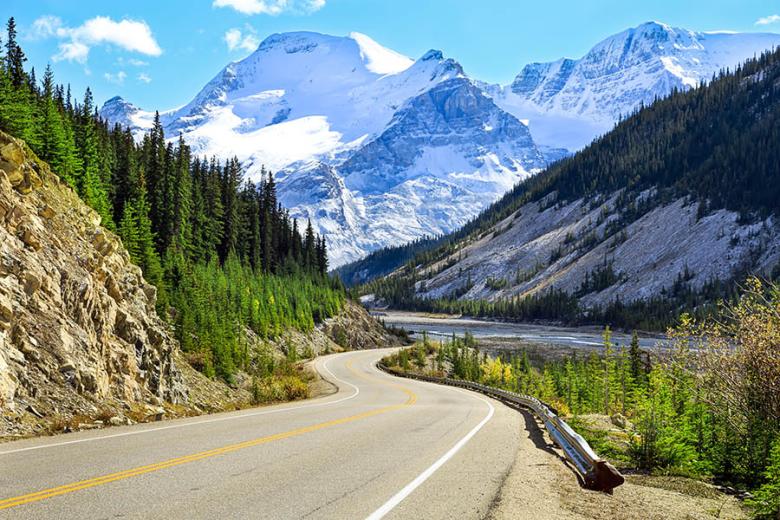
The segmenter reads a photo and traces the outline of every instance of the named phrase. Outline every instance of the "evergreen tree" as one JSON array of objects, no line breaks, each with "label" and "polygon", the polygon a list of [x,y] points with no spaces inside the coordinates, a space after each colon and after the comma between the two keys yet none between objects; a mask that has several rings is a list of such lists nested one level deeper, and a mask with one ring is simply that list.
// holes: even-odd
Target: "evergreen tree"
[{"label": "evergreen tree", "polygon": [[6,50],[5,56],[6,64],[5,68],[13,87],[18,88],[23,86],[27,80],[27,76],[24,70],[24,64],[27,60],[26,56],[17,42],[17,34],[16,25],[14,17],[10,17],[7,22],[7,35],[5,44]]},{"label": "evergreen tree", "polygon": [[312,270],[317,263],[317,256],[314,231],[310,218],[308,221],[304,239],[303,249],[304,259],[304,264],[308,270]]},{"label": "evergreen tree", "polygon": [[189,148],[185,143],[181,133],[176,151],[175,172],[172,180],[174,192],[173,201],[173,242],[187,257],[192,251],[191,208],[192,199],[190,165],[191,161]]},{"label": "evergreen tree", "polygon": [[111,229],[113,228],[113,219],[107,191],[101,180],[100,164],[101,162],[98,147],[98,140],[93,112],[94,107],[91,89],[87,88],[85,94],[78,121],[77,142],[81,166],[81,170],[76,179],[77,190],[86,203],[96,210],[101,217],[103,225]]},{"label": "evergreen tree", "polygon": [[40,158],[50,163],[53,169],[57,172],[67,181],[71,184],[72,166],[68,163],[72,160],[68,155],[65,144],[66,136],[62,116],[59,111],[54,96],[54,89],[53,74],[51,67],[47,65],[44,76],[40,110],[41,118],[37,129],[38,133],[38,153]]}]

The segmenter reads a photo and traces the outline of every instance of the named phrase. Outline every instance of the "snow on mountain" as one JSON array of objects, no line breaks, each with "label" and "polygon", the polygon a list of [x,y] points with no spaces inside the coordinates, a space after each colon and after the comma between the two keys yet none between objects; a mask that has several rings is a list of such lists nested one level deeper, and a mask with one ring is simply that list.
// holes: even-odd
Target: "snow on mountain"
[{"label": "snow on mountain", "polygon": [[295,218],[312,218],[329,242],[334,265],[359,258],[365,253],[386,245],[404,243],[424,235],[449,233],[460,227],[522,179],[546,165],[544,158],[535,146],[526,125],[496,106],[491,99],[465,78],[459,77],[442,82],[408,101],[401,107],[383,132],[367,142],[336,167],[331,167],[319,162],[293,166],[279,175],[279,198]]},{"label": "snow on mountain", "polygon": [[[270,35],[251,55],[222,69],[186,106],[160,114],[167,137],[182,134],[197,155],[237,156],[244,164],[249,178],[256,178],[262,165],[278,172],[279,197],[295,217],[310,218],[329,241],[332,265],[353,260],[376,248],[434,233],[447,232],[464,223],[521,179],[545,164],[525,125],[502,110],[469,79],[459,64],[433,49],[415,61],[383,47],[366,36],[356,33],[341,37],[303,32]],[[150,125],[152,116],[120,100],[104,106],[103,117],[142,129]],[[402,204],[393,203],[401,192],[405,198]],[[454,195],[462,197],[458,203],[449,200]],[[380,231],[384,223],[393,225]]]},{"label": "snow on mountain", "polygon": [[650,104],[657,97],[664,97],[674,89],[690,88],[710,79],[722,69],[735,67],[745,60],[780,44],[780,34],[758,33],[695,32],[656,22],[649,22],[614,35],[597,44],[583,57],[577,60],[565,58],[549,63],[534,63],[526,65],[510,86],[491,88],[491,93],[499,106],[511,113],[530,120],[530,128],[535,141],[542,146],[561,147],[576,150],[587,144],[595,137],[609,130],[622,115],[628,115],[643,104]]},{"label": "snow on mountain", "polygon": [[[160,114],[168,138],[182,134],[197,155],[237,156],[245,166],[248,178],[257,179],[262,165],[277,172],[280,199],[297,218],[309,218],[329,240],[332,266],[356,259],[374,249],[456,229],[522,179],[610,129],[621,114],[627,114],[676,88],[689,88],[780,42],[780,34],[699,33],[652,22],[605,39],[580,59],[528,64],[510,86],[489,85],[469,78],[457,62],[432,49],[415,62],[356,32],[342,38],[305,31],[271,35],[247,58],[227,65],[186,105]],[[104,119],[134,128],[137,136],[151,126],[153,115],[119,98],[112,98],[101,109]]]},{"label": "snow on mountain", "polygon": [[137,135],[141,135],[145,131],[151,128],[154,114],[143,110],[129,102],[119,96],[115,96],[104,103],[100,110],[101,116],[113,124],[117,123],[124,127],[133,129]]}]

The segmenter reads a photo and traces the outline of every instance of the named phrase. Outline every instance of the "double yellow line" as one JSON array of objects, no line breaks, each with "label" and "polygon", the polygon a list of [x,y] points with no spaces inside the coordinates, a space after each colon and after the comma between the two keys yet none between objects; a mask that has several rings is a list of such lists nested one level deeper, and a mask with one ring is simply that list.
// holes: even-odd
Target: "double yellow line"
[{"label": "double yellow line", "polygon": [[[276,441],[298,436],[331,427],[371,417],[409,406],[416,402],[416,395],[409,390],[399,386],[380,381],[383,384],[397,387],[406,393],[408,397],[407,401],[402,404],[388,406],[358,414],[247,441],[171,459],[157,463],[138,467],[90,479],[76,482],[23,495],[0,500],[0,510],[7,509],[90,488],[116,481],[130,478],[201,460]],[[360,374],[353,369],[350,362],[346,365],[350,371],[365,379],[374,379]]]}]

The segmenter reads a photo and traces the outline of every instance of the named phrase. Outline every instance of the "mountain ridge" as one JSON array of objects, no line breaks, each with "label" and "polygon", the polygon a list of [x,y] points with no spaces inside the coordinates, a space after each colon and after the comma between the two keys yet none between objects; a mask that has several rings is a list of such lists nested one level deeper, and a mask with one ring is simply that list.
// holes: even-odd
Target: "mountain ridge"
[{"label": "mountain ridge", "polygon": [[[248,58],[227,65],[186,106],[160,114],[168,136],[182,134],[197,155],[237,155],[255,180],[264,166],[276,172],[287,201],[302,200],[305,204],[289,204],[293,217],[310,220],[331,242],[331,265],[338,266],[361,257],[375,249],[452,231],[473,217],[518,182],[568,154],[565,148],[578,147],[611,127],[620,113],[629,113],[649,99],[692,85],[684,67],[662,55],[666,46],[679,55],[702,50],[700,38],[739,38],[743,36],[698,33],[651,22],[603,40],[580,60],[564,59],[548,64],[529,64],[509,86],[489,85],[469,77],[458,62],[433,49],[416,60],[407,59],[360,34],[338,37],[309,32],[283,33],[268,36]],[[425,108],[425,93],[441,94],[445,82],[457,82],[462,90],[460,99],[491,99],[470,117],[466,126]],[[607,92],[594,100],[615,105],[618,112],[582,109],[589,99],[575,97],[571,78],[592,81],[602,79],[611,66],[618,72],[614,96]],[[152,114],[114,97],[100,112],[108,121],[134,125],[137,131],[150,127]],[[324,172],[328,167],[328,176],[343,178],[345,190],[320,190],[313,179],[304,183],[300,176],[311,171]],[[310,194],[298,195],[283,187],[285,179],[295,179],[297,189],[310,189]],[[434,218],[416,201],[425,195],[438,210]],[[467,203],[447,205],[452,192],[464,192]],[[422,179],[448,184],[441,191],[420,185]],[[493,132],[496,121],[511,122],[502,136]],[[546,129],[555,130],[556,142],[545,138]],[[699,68],[715,73],[709,61]],[[383,221],[385,230],[377,231],[376,220]],[[555,101],[568,95],[567,104]],[[399,192],[406,198],[397,205]]]},{"label": "mountain ridge", "polygon": [[[590,320],[634,327],[664,328],[680,309],[695,310],[729,294],[744,275],[755,272],[767,277],[780,277],[780,243],[777,147],[770,145],[780,138],[776,123],[780,107],[780,50],[750,61],[731,74],[723,74],[708,85],[676,93],[636,113],[582,151],[517,186],[466,227],[423,248],[404,267],[367,287],[375,302],[430,311],[486,315],[519,319],[555,318],[569,321]],[[385,261],[380,269],[365,261],[339,272],[360,282],[362,273],[388,271]]]}]

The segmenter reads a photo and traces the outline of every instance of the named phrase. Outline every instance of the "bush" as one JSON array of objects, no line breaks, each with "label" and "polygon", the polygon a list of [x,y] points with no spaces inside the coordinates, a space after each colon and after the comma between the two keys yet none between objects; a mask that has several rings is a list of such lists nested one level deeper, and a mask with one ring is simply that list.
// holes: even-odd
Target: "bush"
[{"label": "bush", "polygon": [[764,474],[765,482],[754,494],[754,496],[748,503],[757,518],[769,520],[780,517],[780,439],[775,441],[768,463],[768,467]]}]

